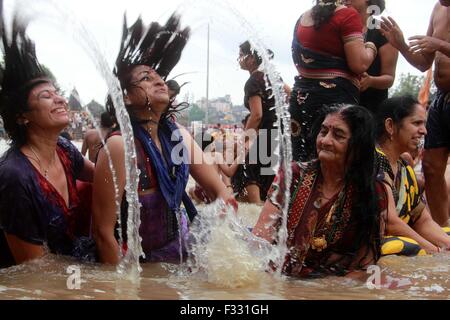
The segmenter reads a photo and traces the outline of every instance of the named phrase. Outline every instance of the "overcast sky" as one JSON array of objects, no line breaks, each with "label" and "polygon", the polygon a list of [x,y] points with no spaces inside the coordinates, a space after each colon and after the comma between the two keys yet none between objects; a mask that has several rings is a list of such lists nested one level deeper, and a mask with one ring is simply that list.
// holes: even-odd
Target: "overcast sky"
[{"label": "overcast sky", "polygon": [[[182,95],[188,92],[197,100],[206,95],[206,54],[207,24],[211,29],[210,57],[210,98],[230,94],[234,104],[242,104],[243,96],[243,88],[249,73],[240,70],[237,61],[239,44],[248,39],[256,39],[262,46],[272,49],[276,55],[273,62],[286,82],[292,86],[296,72],[291,57],[290,48],[294,26],[299,16],[314,4],[312,0],[277,0],[273,1],[253,0],[192,0],[188,1],[172,0],[59,0],[54,2],[64,11],[57,11],[45,0],[4,0],[6,15],[16,3],[24,13],[36,17],[29,29],[29,34],[35,40],[39,59],[51,69],[64,89],[70,91],[74,86],[78,89],[82,102],[87,103],[94,98],[102,104],[107,91],[106,84],[96,69],[99,60],[90,58],[93,54],[92,45],[86,51],[80,44],[87,38],[92,40],[100,50],[99,54],[111,69],[119,47],[123,17],[125,10],[130,25],[141,14],[146,23],[156,20],[163,24],[169,15],[176,10],[182,15],[182,24],[192,28],[192,35],[180,62],[170,76],[185,73],[190,73],[176,79],[181,83],[191,82],[183,88]],[[396,19],[407,37],[426,33],[431,12],[436,2],[432,0],[386,0],[388,13]],[[409,72],[415,74],[421,73],[412,67],[401,57],[396,73]],[[73,26],[73,23],[82,25],[85,31]]]}]

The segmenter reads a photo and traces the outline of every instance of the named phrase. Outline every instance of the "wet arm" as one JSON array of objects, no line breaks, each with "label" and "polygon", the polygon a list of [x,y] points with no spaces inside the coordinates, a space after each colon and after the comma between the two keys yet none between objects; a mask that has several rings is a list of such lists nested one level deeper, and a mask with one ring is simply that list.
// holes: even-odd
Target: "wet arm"
[{"label": "wet arm", "polygon": [[[435,54],[433,53],[424,53],[426,52],[415,53],[410,50],[410,46],[405,42],[402,31],[401,30],[395,21],[395,20],[390,17],[386,18],[382,17],[383,22],[381,23],[381,27],[383,34],[389,41],[404,57],[408,62],[416,68],[423,72],[427,71],[432,65],[434,60]],[[432,36],[433,32],[433,17],[432,15],[427,34],[427,36]]]},{"label": "wet arm", "polygon": [[189,153],[190,167],[190,173],[195,180],[205,191],[212,199],[223,198],[225,201],[231,197],[230,193],[223,182],[213,164],[208,163],[203,152],[186,129],[179,125],[180,130]]},{"label": "wet arm", "polygon": [[387,235],[392,236],[401,236],[410,238],[417,242],[420,246],[428,252],[437,252],[437,247],[424,238],[414,230],[399,217],[396,209],[392,191],[388,185],[387,187],[388,205],[388,209],[387,218],[388,216],[387,225]]},{"label": "wet arm", "polygon": [[[101,149],[99,153],[94,175],[93,192],[93,222],[93,231],[101,263],[116,264],[119,262],[119,257],[120,249],[117,241],[114,235],[114,230],[117,219],[117,211],[115,189],[113,178],[109,165],[109,161],[105,149]],[[111,137],[106,144],[111,154],[111,158],[116,175],[118,192],[118,201],[120,202],[124,193],[125,179],[125,164],[124,147],[122,137]]]},{"label": "wet arm", "polygon": [[395,78],[396,69],[398,57],[398,52],[391,44],[386,44],[379,49],[379,54],[381,61],[381,69],[380,76],[371,76],[371,80],[370,87],[381,90],[388,89],[393,85]]},{"label": "wet arm", "polygon": [[88,148],[87,143],[87,135],[83,140],[81,151],[82,155],[85,156],[86,156]]},{"label": "wet arm", "polygon": [[275,206],[270,200],[266,200],[258,220],[252,231],[253,234],[271,243],[275,242],[277,231],[277,225],[280,218],[281,213],[280,209]]},{"label": "wet arm", "polygon": [[348,41],[348,42],[344,44],[344,49],[348,65],[352,72],[356,74],[361,74],[368,70],[370,66],[375,58],[375,51],[370,48],[366,48],[361,38],[356,40]]},{"label": "wet arm", "polygon": [[416,231],[426,239],[441,248],[450,248],[450,237],[442,229],[432,218],[427,208],[424,209],[420,217],[415,223],[413,227]]},{"label": "wet arm", "polygon": [[31,260],[37,259],[44,256],[45,252],[42,245],[36,245],[22,240],[16,236],[5,233],[6,239],[11,252],[15,260],[16,264],[20,264],[25,262]]},{"label": "wet arm", "polygon": [[246,125],[245,130],[249,130],[254,129],[252,130],[258,131],[263,115],[262,105],[262,101],[260,96],[253,96],[249,98],[250,117],[249,115],[249,117]]},{"label": "wet arm", "polygon": [[79,180],[87,182],[92,182],[94,177],[94,174],[95,166],[91,161],[86,158],[84,158],[84,166],[79,176],[78,177]]}]

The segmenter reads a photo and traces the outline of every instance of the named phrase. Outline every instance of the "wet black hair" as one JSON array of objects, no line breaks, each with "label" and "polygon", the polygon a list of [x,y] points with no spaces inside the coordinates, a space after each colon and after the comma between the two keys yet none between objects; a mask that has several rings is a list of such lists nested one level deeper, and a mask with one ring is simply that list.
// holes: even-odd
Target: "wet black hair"
[{"label": "wet black hair", "polygon": [[178,95],[180,92],[181,88],[177,81],[176,81],[172,79],[167,81],[166,80],[166,84],[169,89],[173,91],[174,91],[175,95]]},{"label": "wet black hair", "polygon": [[[353,216],[357,219],[359,228],[355,231],[354,254],[361,248],[366,248],[367,252],[358,263],[361,263],[363,259],[369,255],[374,258],[375,262],[380,258],[381,238],[381,220],[377,194],[375,188],[375,134],[374,121],[373,117],[369,111],[363,107],[354,105],[333,105],[335,106],[325,107],[323,111],[314,123],[312,131],[312,134],[316,139],[321,129],[321,126],[326,117],[332,114],[339,113],[349,127],[351,132],[351,137],[348,144],[348,165],[346,169],[345,181],[354,185],[354,201],[352,201],[352,208]],[[317,159],[317,151],[315,153]]]},{"label": "wet black hair", "polygon": [[35,44],[26,36],[26,30],[29,22],[18,18],[18,13],[14,12],[12,19],[12,30],[6,30],[3,8],[3,1],[0,0],[0,33],[2,48],[3,62],[0,66],[0,81],[1,85],[0,94],[0,114],[3,119],[5,130],[11,140],[12,144],[20,147],[26,143],[27,135],[27,131],[26,126],[22,123],[18,123],[18,119],[21,115],[29,110],[28,101],[28,97],[32,89],[38,85],[44,83],[53,83],[51,74],[48,69],[41,65],[36,57]]},{"label": "wet black hair", "polygon": [[311,15],[314,23],[314,27],[317,31],[321,26],[326,23],[331,19],[334,14],[337,7],[337,5],[336,0],[316,0],[316,4],[312,9]]},{"label": "wet black hair", "polygon": [[[118,77],[122,90],[126,90],[132,86],[131,81],[131,72],[133,68],[139,65],[145,65],[155,70],[164,81],[178,62],[181,57],[182,52],[190,36],[190,28],[188,27],[181,29],[180,17],[176,14],[172,14],[167,21],[165,25],[161,25],[157,22],[152,22],[147,28],[144,24],[140,16],[131,27],[128,27],[126,16],[124,16],[123,30],[121,44],[114,70],[114,74]],[[115,112],[111,97],[108,95],[106,104],[108,112],[115,118]],[[169,105],[168,110],[162,118],[170,116],[175,107]]]},{"label": "wet black hair", "polygon": [[409,95],[404,96],[394,97],[382,102],[377,109],[375,116],[376,120],[376,138],[378,142],[383,142],[387,138],[388,134],[385,127],[385,120],[391,118],[396,125],[401,125],[403,119],[413,114],[415,110],[415,106],[420,104],[415,98]]},{"label": "wet black hair", "polygon": [[101,127],[106,128],[111,128],[114,124],[114,122],[109,112],[105,111],[107,112],[103,112],[100,117],[100,123]]},{"label": "wet black hair", "polygon": [[[262,58],[260,54],[254,49],[252,47],[249,41],[246,41],[241,44],[240,45],[239,47],[243,54],[248,55],[252,55],[255,59],[257,66],[260,66],[262,62]],[[269,59],[273,59],[274,55],[273,51],[269,49],[267,49],[267,55]]]}]

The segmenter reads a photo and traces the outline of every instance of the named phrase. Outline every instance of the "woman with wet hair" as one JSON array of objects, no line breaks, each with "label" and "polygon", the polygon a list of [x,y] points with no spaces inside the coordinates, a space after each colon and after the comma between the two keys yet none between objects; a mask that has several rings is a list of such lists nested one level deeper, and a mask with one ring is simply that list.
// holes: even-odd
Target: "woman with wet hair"
[{"label": "woman with wet hair", "polygon": [[[360,106],[344,105],[324,109],[317,119],[312,134],[315,139],[315,160],[305,163],[292,162],[293,175],[290,190],[289,209],[287,219],[287,243],[288,253],[282,268],[283,273],[296,277],[312,277],[330,274],[337,275],[345,275],[351,271],[365,268],[369,265],[376,263],[380,256],[380,243],[383,230],[386,205],[385,191],[383,185],[375,181],[374,162],[374,150],[375,144],[373,118],[367,110]],[[281,168],[270,190],[269,195],[258,221],[253,230],[254,234],[272,243],[278,242],[278,233],[281,222],[281,211],[284,206],[285,184],[285,172]]]},{"label": "woman with wet hair", "polygon": [[[276,146],[275,141],[271,131],[274,129],[274,124],[277,119],[275,109],[274,111],[275,100],[272,94],[272,90],[266,87],[266,83],[270,83],[265,73],[259,69],[263,61],[262,57],[251,45],[249,41],[246,41],[240,45],[239,59],[238,59],[241,69],[249,72],[250,76],[245,85],[244,90],[245,94],[244,101],[244,105],[250,112],[244,128],[245,142],[248,153],[246,157],[245,164],[241,164],[233,178],[232,183],[235,191],[241,200],[251,203],[262,204],[266,197],[269,188],[275,175],[271,168],[278,162],[273,156],[273,152]],[[269,59],[273,59],[273,52],[268,50],[267,55]],[[248,149],[249,144],[252,137],[255,138],[251,143],[250,149]]]},{"label": "woman with wet hair", "polygon": [[[164,80],[179,60],[189,37],[189,28],[180,29],[180,17],[172,15],[164,26],[154,21],[147,28],[140,18],[130,27],[124,22],[122,42],[114,71],[120,82],[125,105],[130,118],[133,129],[138,168],[140,172],[138,194],[141,205],[141,224],[139,230],[144,255],[143,262],[179,262],[181,248],[186,258],[184,241],[180,249],[180,235],[186,240],[189,222],[193,220],[197,212],[185,190],[190,175],[201,185],[211,200],[220,198],[237,206],[234,199],[212,166],[206,163],[202,151],[192,138],[188,131],[175,122],[171,114],[172,108],[167,85]],[[93,198],[94,234],[101,262],[115,264],[119,262],[120,250],[126,250],[126,238],[127,204],[125,197],[125,162],[124,141],[119,130],[109,136],[106,142],[116,176],[117,187],[114,183],[107,154],[104,149],[100,150],[95,170]],[[115,227],[117,222],[116,189],[121,200],[121,220],[124,248],[119,248],[115,233]],[[116,114],[111,103],[109,107],[112,114]],[[181,209],[182,202],[186,210]]]},{"label": "woman with wet hair", "polygon": [[291,96],[289,110],[291,114],[293,154],[294,160],[305,161],[311,159],[314,142],[308,140],[312,124],[320,113],[321,108],[325,105],[329,105],[338,103],[353,104],[359,104],[360,80],[360,75],[367,71],[377,54],[377,47],[371,42],[364,42],[361,19],[355,9],[344,6],[341,1],[331,0],[316,0],[316,4],[309,10],[302,14],[295,26],[292,47],[293,60],[298,72]]},{"label": "woman with wet hair", "polygon": [[[0,1],[0,31],[2,43],[3,62],[1,69],[0,112],[11,146],[0,159],[0,267],[6,267],[44,256],[47,252],[82,257],[86,254],[80,250],[89,232],[90,217],[79,191],[76,180],[92,181],[94,168],[93,164],[82,156],[80,152],[67,140],[59,136],[69,123],[68,107],[67,102],[58,91],[49,71],[41,65],[36,57],[34,44],[26,35],[26,24],[18,20],[16,11],[12,20],[12,30],[7,30],[3,15],[3,1]],[[91,258],[95,258],[95,252],[91,252]]]},{"label": "woman with wet hair", "polygon": [[[375,13],[381,14],[385,9],[385,0],[346,0],[346,5],[354,8],[359,13],[363,27],[363,33],[365,40],[374,43],[377,49],[378,53],[368,70],[362,74],[360,85],[361,96],[359,104],[369,109],[370,111],[375,112],[379,104],[388,98],[388,89],[393,85],[395,78],[396,68],[398,57],[398,50],[394,48],[382,34],[380,30],[376,28],[375,21],[370,21]],[[372,7],[372,11],[368,10]]]},{"label": "woman with wet hair", "polygon": [[[426,112],[424,107],[415,99],[409,96],[392,98],[385,101],[379,106],[376,116],[377,130],[377,160],[378,180],[383,182],[387,186],[389,203],[388,214],[387,235],[407,237],[414,241],[428,253],[438,252],[443,248],[450,248],[450,238],[432,218],[422,197],[422,191],[419,187],[414,171],[408,163],[401,158],[402,153],[416,151],[421,140],[426,134]],[[388,237],[385,242],[389,241]]]}]

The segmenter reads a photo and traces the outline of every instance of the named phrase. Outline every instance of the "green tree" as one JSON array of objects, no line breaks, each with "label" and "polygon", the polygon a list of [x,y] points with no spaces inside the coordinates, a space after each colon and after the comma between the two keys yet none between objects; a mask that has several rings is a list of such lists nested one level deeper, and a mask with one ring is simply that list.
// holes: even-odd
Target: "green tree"
[{"label": "green tree", "polygon": [[412,75],[410,73],[406,74],[402,73],[400,76],[398,83],[396,87],[390,90],[390,96],[392,97],[399,96],[410,95],[417,98],[422,85],[424,81],[424,76]]},{"label": "green tree", "polygon": [[205,111],[201,110],[197,104],[192,104],[192,106],[189,111],[189,120],[192,121],[203,121],[205,117]]}]

